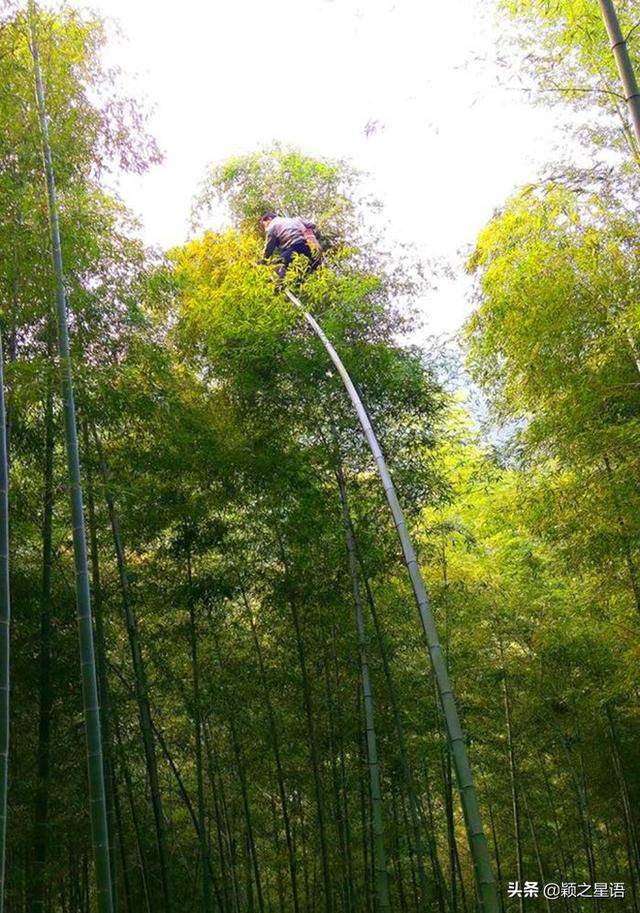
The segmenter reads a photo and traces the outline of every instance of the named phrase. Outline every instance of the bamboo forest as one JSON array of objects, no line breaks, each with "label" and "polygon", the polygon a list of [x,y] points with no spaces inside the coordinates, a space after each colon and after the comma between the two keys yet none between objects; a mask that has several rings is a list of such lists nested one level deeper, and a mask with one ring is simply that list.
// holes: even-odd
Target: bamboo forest
[{"label": "bamboo forest", "polygon": [[[357,163],[279,141],[246,146],[210,165],[191,189],[192,225],[187,241],[167,249],[147,242],[117,180],[143,181],[163,160],[144,97],[125,93],[109,57],[113,36],[100,12],[69,4],[4,1],[0,11],[0,913],[640,913],[640,93],[640,0],[491,0],[501,67],[518,73],[527,97],[556,120],[564,137],[537,177],[498,199],[456,266],[469,309],[453,338],[420,332],[424,295],[437,302],[437,276],[452,268],[393,243],[394,221],[381,230],[380,207]],[[298,255],[275,275],[262,221],[309,219],[322,250],[322,265]],[[466,205],[452,187],[450,207]]]}]

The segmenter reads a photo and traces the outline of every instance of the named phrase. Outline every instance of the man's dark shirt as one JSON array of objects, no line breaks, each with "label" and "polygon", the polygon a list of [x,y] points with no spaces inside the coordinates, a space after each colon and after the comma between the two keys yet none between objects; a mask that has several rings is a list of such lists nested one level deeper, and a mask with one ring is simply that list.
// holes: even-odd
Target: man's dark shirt
[{"label": "man's dark shirt", "polygon": [[315,223],[296,217],[291,218],[285,217],[276,217],[269,222],[266,229],[266,242],[264,250],[264,259],[269,258],[277,247],[283,253],[293,247],[298,247],[307,243],[306,230],[315,231]]}]

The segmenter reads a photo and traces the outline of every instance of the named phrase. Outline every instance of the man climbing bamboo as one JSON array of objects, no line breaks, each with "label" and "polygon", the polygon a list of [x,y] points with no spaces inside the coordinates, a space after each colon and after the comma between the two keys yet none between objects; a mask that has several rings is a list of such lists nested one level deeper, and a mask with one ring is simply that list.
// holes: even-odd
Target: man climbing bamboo
[{"label": "man climbing bamboo", "polygon": [[283,281],[290,264],[296,253],[307,258],[306,273],[313,272],[320,265],[322,258],[321,247],[316,235],[314,223],[299,217],[281,217],[271,211],[265,213],[261,218],[261,224],[266,234],[266,241],[263,256],[264,263],[278,250],[281,261],[276,270],[280,286]]}]

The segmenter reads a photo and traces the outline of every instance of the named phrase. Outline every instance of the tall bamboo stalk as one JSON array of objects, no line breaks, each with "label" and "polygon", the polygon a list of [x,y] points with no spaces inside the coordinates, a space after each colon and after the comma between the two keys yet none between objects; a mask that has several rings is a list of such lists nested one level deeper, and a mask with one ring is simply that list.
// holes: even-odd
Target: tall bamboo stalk
[{"label": "tall bamboo stalk", "polygon": [[129,578],[120,528],[120,522],[115,502],[109,488],[109,471],[103,447],[96,426],[92,422],[91,430],[97,453],[110,523],[118,571],[118,575],[133,668],[135,692],[150,789],[160,868],[160,877],[165,913],[173,913],[173,903],[170,863],[171,859],[167,844],[165,818],[159,781],[146,667],[142,653],[137,616],[129,582]]},{"label": "tall bamboo stalk", "polygon": [[[519,786],[518,769],[517,767],[512,723],[511,702],[508,677],[504,662],[504,649],[501,642],[500,647],[505,718],[505,725],[509,766],[513,821],[514,827],[514,846],[516,865],[516,877],[519,884],[523,885],[523,864]],[[524,913],[524,898],[522,894],[518,897],[518,907],[520,913]]]},{"label": "tall bamboo stalk", "polygon": [[345,909],[349,910],[349,885],[347,871],[347,848],[345,836],[344,822],[342,817],[344,808],[341,795],[336,744],[336,726],[334,722],[335,710],[335,703],[331,685],[328,662],[326,654],[323,658],[324,679],[327,705],[328,739],[328,745],[330,760],[332,789],[333,793],[333,808],[331,813],[335,820],[339,851],[339,871],[342,890],[342,901]]},{"label": "tall bamboo stalk", "polygon": [[194,719],[195,752],[198,814],[199,825],[198,830],[201,859],[202,895],[203,913],[212,913],[212,896],[210,874],[210,853],[208,839],[208,827],[204,791],[202,737],[202,710],[198,648],[198,635],[195,602],[193,594],[193,581],[191,555],[188,551],[187,557],[188,606],[189,610],[189,641],[192,676]]},{"label": "tall bamboo stalk", "polygon": [[633,804],[628,787],[622,760],[617,729],[614,715],[610,704],[605,704],[605,710],[611,741],[613,765],[618,783],[624,813],[625,829],[627,837],[630,874],[630,880],[633,888],[637,879],[640,883],[640,846],[633,813]]},{"label": "tall bamboo stalk", "polygon": [[276,527],[276,533],[279,551],[280,561],[284,570],[288,602],[291,612],[302,682],[303,699],[309,742],[310,758],[313,776],[321,860],[325,913],[333,913],[332,881],[327,842],[325,820],[321,769],[311,688],[307,667],[305,644],[303,639],[299,608],[281,535]]},{"label": "tall bamboo stalk", "polygon": [[86,483],[89,548],[95,629],[98,690],[100,700],[105,780],[105,794],[107,810],[113,901],[114,913],[118,913],[118,889],[115,860],[116,818],[114,799],[114,768],[112,754],[112,742],[110,712],[110,692],[107,671],[107,656],[104,626],[103,592],[99,553],[93,471],[89,454],[89,436],[86,418],[82,423],[83,446],[86,463]]},{"label": "tall bamboo stalk", "polygon": [[[122,882],[126,903],[127,913],[134,913],[132,897],[130,869],[129,857],[125,840],[125,836],[123,824],[122,811],[115,768],[112,764],[112,788],[115,823],[121,862]],[[114,888],[114,894],[117,889]]]},{"label": "tall bamboo stalk", "polygon": [[274,754],[280,803],[285,832],[292,896],[292,904],[294,913],[299,913],[300,907],[298,895],[297,874],[297,863],[293,843],[291,827],[281,754],[280,743],[262,649],[255,619],[243,583],[239,579],[239,585],[243,603],[251,628],[254,646],[257,655],[261,684],[267,712],[271,743]]},{"label": "tall bamboo stalk", "polygon": [[402,510],[380,446],[362,401],[341,359],[318,323],[302,304],[289,290],[284,290],[292,303],[301,310],[307,322],[321,342],[338,372],[353,404],[375,461],[398,534],[429,652],[440,701],[443,709],[455,768],[470,850],[473,861],[475,880],[481,913],[498,913],[499,906],[496,886],[466,747],[465,738],[460,722],[445,660],[439,640],[433,614]]},{"label": "tall bamboo stalk", "polygon": [[[345,913],[353,913],[356,907],[357,889],[354,877],[352,830],[350,814],[349,792],[345,757],[349,750],[345,745],[345,726],[341,700],[337,699],[335,703],[336,726],[338,735],[337,746],[339,754],[339,769],[341,784],[340,790],[342,805],[340,817],[342,822],[344,839],[347,881],[345,895]],[[341,681],[336,640],[336,627],[335,622],[332,627],[332,640],[333,678],[336,694],[339,698],[341,690]]]},{"label": "tall bamboo stalk", "polygon": [[[200,820],[197,815],[181,774],[170,752],[165,738],[156,725],[152,722],[155,737],[176,781],[180,795],[194,827],[199,844],[202,838],[200,831]],[[218,909],[223,910],[223,902],[219,886],[212,867],[210,854],[207,854],[205,862],[208,867],[209,877],[215,896]]]},{"label": "tall bamboo stalk", "polygon": [[151,913],[150,886],[151,878],[145,852],[140,822],[136,806],[132,781],[126,754],[122,742],[122,738],[117,718],[114,718],[115,733],[120,762],[120,766],[125,784],[125,788],[135,834],[137,854],[146,913]]},{"label": "tall bamboo stalk", "polygon": [[369,823],[368,806],[366,800],[367,783],[365,783],[366,751],[364,731],[361,690],[357,688],[357,704],[356,711],[358,723],[358,738],[359,796],[361,832],[363,889],[360,901],[365,913],[373,913],[373,900],[371,888],[371,866],[369,860]]},{"label": "tall bamboo stalk", "polygon": [[226,813],[226,800],[219,770],[219,765],[212,745],[206,719],[202,726],[207,762],[207,769],[210,793],[213,799],[214,814],[216,823],[216,835],[219,859],[219,867],[221,875],[221,894],[222,900],[221,909],[222,913],[237,913],[237,895],[235,889],[235,872],[233,866],[233,856],[231,850],[232,841],[228,826],[228,817]]},{"label": "tall bamboo stalk", "polygon": [[[521,787],[521,794],[526,817],[527,818],[532,839],[540,881],[540,884],[546,884],[548,880],[546,876],[537,831],[535,824],[534,817],[531,813],[525,789]],[[550,903],[548,898],[544,896],[544,904],[546,913],[551,913]]]},{"label": "tall bamboo stalk", "polygon": [[386,854],[384,838],[383,811],[374,710],[374,701],[370,678],[362,602],[358,576],[358,566],[342,465],[338,464],[336,475],[338,483],[354,602],[360,659],[360,668],[365,714],[367,754],[370,779],[376,899],[379,913],[391,910],[390,902]]},{"label": "tall bamboo stalk", "polygon": [[9,575],[8,468],[5,401],[4,394],[4,371],[2,345],[2,339],[0,334],[0,913],[4,908],[8,779],[9,751],[10,667],[10,598]]},{"label": "tall bamboo stalk", "polygon": [[501,913],[504,913],[504,902],[502,886],[503,882],[501,862],[501,856],[496,823],[496,819],[494,813],[486,775],[482,766],[479,766],[481,776],[485,785],[485,789],[488,815],[494,850],[494,855],[496,863],[496,872],[500,903]]},{"label": "tall bamboo stalk", "polygon": [[[253,902],[250,872],[252,868],[255,882],[258,909],[259,913],[265,913],[265,902],[260,868],[257,851],[257,846],[254,834],[253,819],[249,797],[246,766],[236,724],[235,714],[232,702],[229,700],[227,707],[228,712],[227,718],[240,788],[242,804],[245,819],[247,854],[247,862],[249,866],[249,873],[247,878],[248,894],[252,905]],[[224,680],[225,667],[217,633],[213,632],[214,645],[219,668]]]},{"label": "tall bamboo stalk", "polygon": [[80,649],[83,705],[86,733],[90,815],[96,882],[97,906],[99,913],[112,913],[113,909],[100,718],[97,684],[82,492],[66,305],[66,296],[52,153],[49,137],[47,108],[36,33],[36,13],[34,0],[30,0],[28,8],[32,55],[33,59],[37,102],[40,122],[49,211],[53,263],[55,276],[59,351],[72,519],[77,609]]},{"label": "tall bamboo stalk", "polygon": [[603,459],[612,502],[616,515],[617,524],[620,531],[620,537],[627,567],[630,585],[634,600],[636,611],[640,614],[640,582],[638,578],[638,570],[635,563],[629,535],[624,518],[621,504],[616,491],[614,475],[609,456],[605,452]]},{"label": "tall bamboo stalk", "polygon": [[[397,890],[398,906],[400,913],[408,913],[408,907],[407,898],[408,894],[405,882],[404,869],[402,861],[401,832],[400,817],[398,813],[398,799],[399,791],[392,784],[391,791],[391,809],[393,824],[393,838],[394,850],[392,860],[394,872],[394,880]],[[417,883],[413,876],[412,883],[415,890],[413,900],[415,907],[419,908],[418,904]],[[410,866],[412,867],[412,854],[409,853]]]},{"label": "tall bamboo stalk", "polygon": [[[51,376],[47,371],[44,421],[45,425],[43,481],[42,554],[42,572],[40,596],[40,637],[38,663],[38,716],[37,777],[34,802],[33,866],[30,889],[30,913],[43,913],[45,902],[45,886],[49,836],[50,736],[52,700],[51,687],[51,586],[53,546],[52,541],[52,531],[54,500],[53,468],[54,452],[53,387]],[[52,361],[52,333],[47,329],[47,366]],[[49,320],[51,330],[54,324]]]},{"label": "tall bamboo stalk", "polygon": [[614,55],[625,93],[625,97],[637,142],[640,148],[640,93],[636,77],[629,53],[626,39],[622,33],[616,11],[612,0],[598,0],[602,16],[611,44],[611,48]]},{"label": "tall bamboo stalk", "polygon": [[[352,532],[363,581],[376,636],[394,722],[403,776],[407,793],[412,831],[414,841],[420,893],[423,904],[427,904],[431,899],[425,871],[419,808],[400,709],[392,674],[383,630],[379,619],[375,601],[359,547],[355,531],[352,523]],[[437,891],[438,908],[443,912],[444,906],[444,897],[442,891],[442,875],[433,831],[427,836]]]}]

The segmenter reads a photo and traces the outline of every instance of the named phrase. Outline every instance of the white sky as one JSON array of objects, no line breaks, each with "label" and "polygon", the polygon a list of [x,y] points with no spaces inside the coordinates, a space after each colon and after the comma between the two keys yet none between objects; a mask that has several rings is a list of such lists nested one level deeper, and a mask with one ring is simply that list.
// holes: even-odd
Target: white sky
[{"label": "white sky", "polygon": [[[190,203],[207,164],[278,141],[301,147],[306,153],[347,158],[370,174],[372,191],[383,201],[392,239],[399,242],[414,241],[425,254],[454,258],[459,249],[470,244],[491,213],[517,185],[534,178],[540,165],[553,156],[553,144],[562,141],[559,114],[530,107],[524,93],[498,86],[498,70],[491,61],[497,29],[493,0],[448,0],[439,4],[407,0],[303,0],[298,3],[261,0],[181,0],[93,0],[91,7],[118,22],[125,37],[111,44],[107,58],[125,69],[127,90],[154,107],[151,129],[165,155],[165,162],[142,177],[124,177],[119,188],[127,203],[141,216],[145,240],[167,248],[187,238]],[[444,283],[423,303],[429,332],[454,331],[469,309],[464,280]],[[384,129],[366,138],[365,123],[378,120]]]}]

